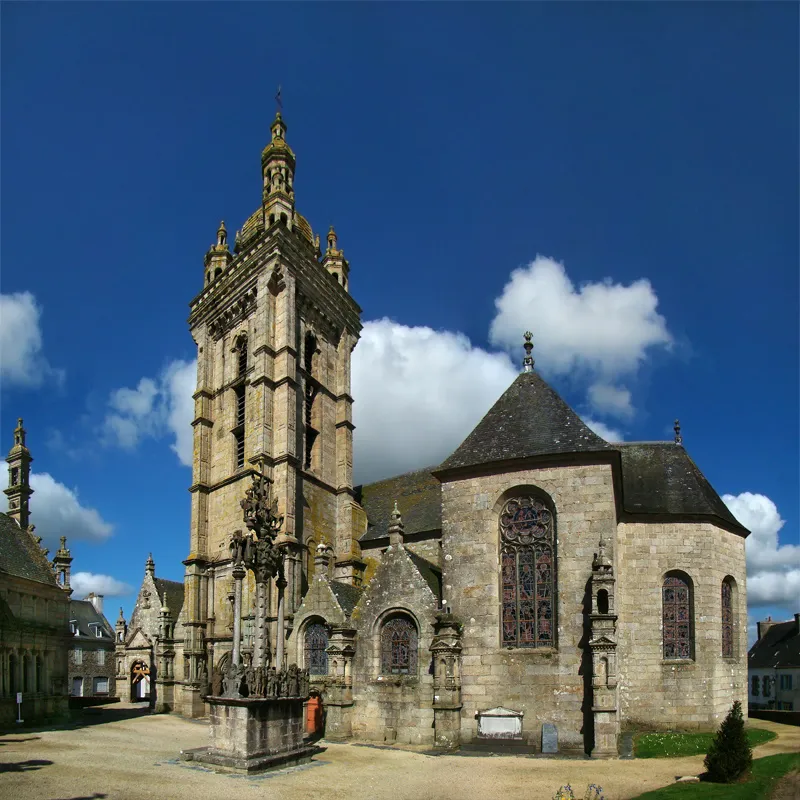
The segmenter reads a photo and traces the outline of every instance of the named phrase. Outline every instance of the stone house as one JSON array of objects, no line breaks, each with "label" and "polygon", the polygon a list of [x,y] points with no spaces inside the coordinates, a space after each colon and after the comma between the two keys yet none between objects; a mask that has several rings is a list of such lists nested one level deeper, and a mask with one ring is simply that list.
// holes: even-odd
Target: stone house
[{"label": "stone house", "polygon": [[[203,716],[207,676],[230,657],[233,625],[231,535],[244,527],[240,503],[254,474],[266,476],[283,522],[277,542],[285,555],[285,586],[273,586],[264,600],[270,625],[269,652],[308,667],[326,712],[326,736],[454,747],[501,738],[537,750],[555,746],[563,752],[615,755],[620,732],[633,729],[713,729],[736,700],[746,699],[746,616],[744,540],[748,532],[734,518],[683,447],[677,424],[675,441],[616,444],[596,436],[533,368],[531,335],[526,334],[523,371],[460,446],[440,465],[361,487],[353,486],[351,354],[359,339],[361,310],[349,294],[350,267],[331,226],[325,247],[295,206],[295,155],[286,141],[286,124],[279,112],[261,158],[262,203],[236,233],[232,251],[224,223],[203,262],[203,290],[192,300],[188,327],[197,346],[191,527],[183,597],[167,608],[176,627],[166,639],[158,672],[171,676],[167,706],[190,716]],[[244,659],[249,657],[256,598],[251,574],[243,586]],[[156,607],[151,605],[148,635],[126,631],[126,649],[135,642],[155,658]]]},{"label": "stone house", "polygon": [[69,600],[69,627],[72,638],[69,653],[69,681],[70,695],[74,697],[115,697],[115,632],[103,614],[103,597],[92,593],[84,600]]},{"label": "stone house", "polygon": [[14,433],[14,443],[6,459],[9,465],[9,486],[4,490],[9,500],[9,514],[0,513],[0,726],[12,724],[17,717],[16,693],[22,693],[21,714],[26,723],[62,718],[67,712],[67,670],[69,599],[69,567],[71,558],[64,539],[55,559],[60,582],[30,522],[30,465],[32,458],[25,441],[26,433],[20,419]]},{"label": "stone house", "polygon": [[800,612],[791,621],[775,622],[771,618],[757,623],[758,638],[748,653],[748,675],[749,679],[748,698],[749,709],[758,710],[769,710],[800,711]]}]

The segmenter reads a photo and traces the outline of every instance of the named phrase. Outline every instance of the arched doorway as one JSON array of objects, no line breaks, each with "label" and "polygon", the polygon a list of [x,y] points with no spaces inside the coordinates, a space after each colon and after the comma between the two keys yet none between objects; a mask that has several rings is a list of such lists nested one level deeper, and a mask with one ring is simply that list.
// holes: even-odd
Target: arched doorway
[{"label": "arched doorway", "polygon": [[133,662],[131,670],[131,702],[150,701],[150,669],[146,661],[142,659],[138,659]]}]

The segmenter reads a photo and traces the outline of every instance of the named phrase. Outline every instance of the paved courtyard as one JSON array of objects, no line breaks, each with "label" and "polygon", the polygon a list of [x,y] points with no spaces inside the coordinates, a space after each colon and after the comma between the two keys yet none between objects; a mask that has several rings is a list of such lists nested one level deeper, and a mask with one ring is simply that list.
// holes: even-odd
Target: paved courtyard
[{"label": "paved courtyard", "polygon": [[[415,751],[321,742],[326,749],[311,764],[254,777],[220,774],[177,760],[180,749],[207,745],[207,723],[163,715],[151,715],[134,706],[119,704],[84,712],[84,725],[67,729],[13,732],[0,736],[0,794],[12,800],[82,800],[95,797],[121,800],[145,798],[207,800],[271,796],[283,800],[340,800],[369,796],[370,800],[464,800],[475,797],[503,797],[512,800],[549,800],[562,783],[570,783],[580,798],[589,782],[603,786],[607,800],[622,800],[673,782],[676,776],[702,773],[702,757],[664,760],[599,761],[517,757],[430,756]],[[800,751],[800,729],[757,720],[757,726],[777,731],[779,738],[756,749],[755,756]]]}]

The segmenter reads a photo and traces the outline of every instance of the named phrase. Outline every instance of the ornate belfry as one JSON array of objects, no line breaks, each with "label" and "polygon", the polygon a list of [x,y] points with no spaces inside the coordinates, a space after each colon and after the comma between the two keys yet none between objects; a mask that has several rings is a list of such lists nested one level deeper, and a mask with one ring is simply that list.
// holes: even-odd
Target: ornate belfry
[{"label": "ornate belfry", "polygon": [[[280,625],[277,581],[259,590],[259,582],[243,581],[241,604],[242,654],[250,660],[254,647],[267,647],[273,660],[289,631],[313,569],[313,548],[322,542],[333,548],[333,574],[337,580],[358,585],[364,572],[358,540],[366,525],[364,513],[355,499],[352,482],[352,397],[350,393],[350,358],[361,331],[360,309],[349,294],[349,266],[331,229],[325,254],[308,221],[295,209],[295,155],[286,141],[286,125],[279,111],[271,126],[271,139],[261,154],[262,204],[235,233],[232,253],[225,224],[221,223],[203,264],[203,289],[190,303],[189,329],[197,346],[190,551],[185,563],[185,601],[182,616],[185,660],[181,712],[194,717],[207,713],[194,677],[231,656],[234,639],[233,595],[239,569],[228,544],[239,514],[239,501],[253,474],[264,475],[284,522],[274,544],[283,552],[284,616]],[[268,621],[269,638],[257,644],[252,634],[261,615]]]},{"label": "ornate belfry", "polygon": [[618,753],[618,736],[619,732],[617,690],[617,670],[616,657],[617,643],[615,603],[615,580],[612,556],[607,553],[607,541],[601,536],[598,551],[593,558],[591,583],[592,607],[590,616],[591,628],[591,638],[589,644],[592,656],[592,709],[594,720],[594,736],[595,744],[591,754],[595,757],[616,757]]}]

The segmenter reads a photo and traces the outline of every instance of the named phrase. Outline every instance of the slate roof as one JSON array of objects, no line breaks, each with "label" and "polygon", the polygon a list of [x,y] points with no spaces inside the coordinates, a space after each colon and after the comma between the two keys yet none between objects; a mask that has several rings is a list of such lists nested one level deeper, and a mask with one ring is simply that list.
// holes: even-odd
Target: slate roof
[{"label": "slate roof", "polygon": [[4,572],[10,575],[54,586],[58,586],[55,574],[47,558],[31,534],[20,528],[14,519],[4,513],[0,513],[0,573]]},{"label": "slate roof", "polygon": [[441,600],[441,571],[439,567],[421,557],[406,547],[405,552],[427,583],[437,600]]},{"label": "slate roof", "polygon": [[772,625],[761,638],[751,648],[748,654],[748,668],[800,667],[800,621],[794,619],[789,621]]},{"label": "slate roof", "polygon": [[520,373],[511,385],[458,448],[438,467],[437,471],[488,464],[492,462],[540,456],[589,452],[612,451],[612,446],[588,428],[577,415],[541,377],[536,371]]},{"label": "slate roof", "polygon": [[163,603],[163,598],[166,593],[167,603],[173,619],[177,620],[183,606],[184,600],[184,583],[173,581],[161,578],[154,578],[154,582],[159,596],[159,602]]},{"label": "slate roof", "polygon": [[405,535],[430,531],[437,531],[441,529],[441,484],[431,473],[431,468],[426,468],[370,484],[355,488],[356,499],[361,503],[367,514],[368,520],[368,529],[360,538],[360,543],[388,536],[388,530],[394,505],[397,502],[404,526]]},{"label": "slate roof", "polygon": [[[114,642],[114,632],[104,615],[98,612],[89,600],[70,600],[69,608],[70,622],[77,622],[78,633],[75,638],[89,638],[96,641]],[[103,636],[97,637],[95,631],[95,625],[99,625]]]},{"label": "slate roof", "polygon": [[339,581],[331,580],[329,585],[340,606],[347,616],[350,616],[362,594],[361,589]]},{"label": "slate roof", "polygon": [[624,510],[631,514],[658,514],[678,516],[709,516],[722,521],[726,526],[746,535],[750,532],[739,523],[682,446],[671,442],[649,442],[645,443],[621,443],[614,446],[621,452],[622,472],[622,502]]}]

